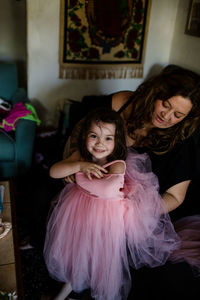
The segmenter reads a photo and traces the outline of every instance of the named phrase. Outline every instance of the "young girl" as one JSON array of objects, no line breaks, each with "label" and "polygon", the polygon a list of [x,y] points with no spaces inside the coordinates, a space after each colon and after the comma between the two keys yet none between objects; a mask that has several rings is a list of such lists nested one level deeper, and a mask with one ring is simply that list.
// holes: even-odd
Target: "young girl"
[{"label": "young girl", "polygon": [[54,178],[62,178],[75,174],[76,182],[67,184],[58,196],[58,202],[52,213],[48,222],[44,250],[44,257],[50,275],[56,280],[65,283],[56,300],[66,299],[72,289],[76,292],[80,292],[90,288],[92,297],[98,300],[118,300],[127,298],[131,284],[129,265],[137,269],[143,266],[155,267],[164,264],[173,250],[179,245],[179,240],[174,230],[162,199],[158,193],[158,182],[156,177],[151,171],[151,165],[147,154],[138,154],[134,150],[129,153],[125,164],[126,152],[126,145],[123,122],[118,113],[107,108],[101,108],[89,114],[85,119],[79,139],[79,151],[73,153],[71,157],[53,165],[50,170],[50,175]]}]

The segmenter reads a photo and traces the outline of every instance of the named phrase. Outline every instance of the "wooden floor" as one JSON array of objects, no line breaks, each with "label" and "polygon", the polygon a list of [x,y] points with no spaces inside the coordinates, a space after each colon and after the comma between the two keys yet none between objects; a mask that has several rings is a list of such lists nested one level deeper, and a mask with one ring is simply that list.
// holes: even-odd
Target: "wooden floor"
[{"label": "wooden floor", "polygon": [[15,229],[15,222],[14,220],[11,199],[10,186],[10,182],[6,181],[0,181],[0,185],[3,185],[5,189],[4,190],[3,206],[3,210],[0,214],[0,218],[2,218],[2,222],[9,222],[12,224],[12,228],[5,237],[0,239],[0,290],[6,292],[12,293],[15,292],[18,294],[18,284],[19,276],[18,272],[19,270],[16,264],[16,248],[15,241],[16,243],[15,234],[16,234]]}]

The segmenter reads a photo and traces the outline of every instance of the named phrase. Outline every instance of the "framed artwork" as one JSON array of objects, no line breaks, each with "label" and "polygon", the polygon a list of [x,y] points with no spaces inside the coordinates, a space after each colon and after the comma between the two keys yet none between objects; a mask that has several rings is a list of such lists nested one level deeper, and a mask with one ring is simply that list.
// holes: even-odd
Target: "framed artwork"
[{"label": "framed artwork", "polygon": [[121,78],[141,78],[143,75],[143,68],[145,52],[145,46],[147,37],[150,6],[150,1],[146,0],[61,0],[60,41],[60,78],[83,79],[98,79]]},{"label": "framed artwork", "polygon": [[191,35],[195,36],[200,37],[200,0],[191,0],[189,10],[188,16],[185,33]]}]

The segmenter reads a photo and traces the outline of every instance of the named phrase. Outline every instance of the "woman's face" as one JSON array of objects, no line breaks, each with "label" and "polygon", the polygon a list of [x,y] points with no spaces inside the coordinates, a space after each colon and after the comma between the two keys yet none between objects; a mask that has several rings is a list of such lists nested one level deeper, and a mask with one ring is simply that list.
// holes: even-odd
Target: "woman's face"
[{"label": "woman's face", "polygon": [[192,108],[192,103],[190,99],[177,95],[170,98],[164,101],[162,100],[156,100],[155,105],[154,112],[152,118],[152,122],[153,126],[160,128],[168,128],[173,126],[181,121],[188,115]]}]

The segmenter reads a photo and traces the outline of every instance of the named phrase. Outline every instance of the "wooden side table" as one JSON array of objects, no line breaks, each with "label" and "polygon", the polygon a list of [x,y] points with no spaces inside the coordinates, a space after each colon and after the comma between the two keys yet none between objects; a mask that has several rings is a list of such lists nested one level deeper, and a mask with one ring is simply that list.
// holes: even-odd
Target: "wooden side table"
[{"label": "wooden side table", "polygon": [[15,290],[18,296],[18,299],[23,299],[23,295],[22,280],[21,271],[20,256],[18,244],[15,211],[13,187],[12,181],[0,181],[0,185],[3,185],[5,189],[4,188],[3,210],[0,214],[3,222],[12,222],[12,228],[5,237],[0,239],[0,289],[1,291],[13,293]]}]

